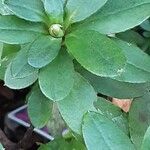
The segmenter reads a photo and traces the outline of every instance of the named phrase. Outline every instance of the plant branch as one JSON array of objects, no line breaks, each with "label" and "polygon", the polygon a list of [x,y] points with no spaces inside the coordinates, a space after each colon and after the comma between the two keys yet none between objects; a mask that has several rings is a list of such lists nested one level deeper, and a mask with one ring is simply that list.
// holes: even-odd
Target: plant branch
[{"label": "plant branch", "polygon": [[16,150],[18,148],[16,143],[11,142],[0,128],[0,142],[6,149],[7,150]]},{"label": "plant branch", "polygon": [[0,142],[6,149],[7,150],[23,150],[21,149],[25,150],[29,148],[36,142],[34,137],[33,134],[33,130],[34,130],[33,126],[30,126],[26,132],[23,138],[17,143],[15,143],[9,140],[2,130],[0,128]]},{"label": "plant branch", "polygon": [[33,133],[34,127],[32,126],[30,126],[26,132],[22,140],[20,142],[19,140],[18,146],[22,148],[27,149],[31,147],[34,143],[35,141],[33,140],[35,139],[31,137],[33,137]]}]

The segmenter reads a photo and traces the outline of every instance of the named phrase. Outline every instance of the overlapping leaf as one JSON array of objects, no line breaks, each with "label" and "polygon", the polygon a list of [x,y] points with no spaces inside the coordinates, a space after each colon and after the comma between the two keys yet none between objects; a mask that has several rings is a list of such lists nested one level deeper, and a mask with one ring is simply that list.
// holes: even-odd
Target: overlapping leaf
[{"label": "overlapping leaf", "polygon": [[0,65],[1,67],[1,63],[2,59],[1,61],[2,58],[3,48],[3,44],[4,43],[0,42]]},{"label": "overlapping leaf", "polygon": [[107,1],[108,0],[91,0],[93,1],[89,0],[68,0],[66,6],[67,11],[70,22],[77,22],[85,19],[86,18],[90,16],[102,7]]},{"label": "overlapping leaf", "polygon": [[32,66],[36,68],[41,68],[45,66],[51,62],[58,54],[59,51],[61,47],[61,38],[57,39],[54,38],[50,36],[41,36],[38,38],[32,43],[30,48],[29,49],[28,59],[28,63]]},{"label": "overlapping leaf", "polygon": [[3,150],[4,150],[4,148],[0,142],[0,149]]},{"label": "overlapping leaf", "polygon": [[121,81],[133,83],[141,83],[150,82],[150,57],[145,53],[137,47],[131,44],[124,42],[120,40],[115,40],[118,45],[123,51],[126,56],[127,60],[127,64],[125,69],[121,75],[119,76],[114,77],[114,79]]},{"label": "overlapping leaf", "polygon": [[63,23],[64,9],[64,4],[62,0],[44,0],[44,4],[45,10],[49,17],[51,21],[52,22],[59,23]]},{"label": "overlapping leaf", "polygon": [[150,19],[148,19],[145,21],[140,25],[144,30],[149,31],[150,31]]},{"label": "overlapping leaf", "polygon": [[24,20],[18,18],[14,16],[0,16],[0,41],[5,42],[3,43],[16,44],[21,44],[31,42],[38,36],[42,35],[43,34],[47,34],[47,32],[44,25],[40,23],[34,23],[28,22]]},{"label": "overlapping leaf", "polygon": [[15,78],[24,78],[31,75],[32,74],[38,74],[38,69],[36,69],[29,65],[27,60],[28,58],[28,50],[30,46],[30,44],[25,46],[18,52],[18,53],[14,59],[12,60],[11,64],[11,68],[12,76]]},{"label": "overlapping leaf", "polygon": [[38,69],[36,69],[29,65],[27,61],[27,52],[30,45],[24,45],[26,46],[22,46],[22,48],[18,53],[16,56],[11,62],[7,68],[5,75],[4,82],[5,80],[5,85],[13,89],[22,89],[27,87],[34,83],[37,80],[38,76]]},{"label": "overlapping leaf", "polygon": [[110,120],[104,116],[98,113],[92,112],[90,112],[85,115],[82,127],[83,136],[88,150],[135,150],[133,145],[130,140],[128,136],[123,132]]},{"label": "overlapping leaf", "polygon": [[8,57],[6,56],[13,54],[11,53],[16,53],[20,50],[21,46],[20,45],[16,45],[12,44],[11,45],[9,44],[3,43],[3,49],[2,58]]},{"label": "overlapping leaf", "polygon": [[4,1],[5,3],[14,14],[19,17],[30,21],[36,22],[40,22],[44,21],[46,17],[43,4],[41,0],[6,0]]},{"label": "overlapping leaf", "polygon": [[47,124],[51,117],[52,113],[51,110],[52,112],[52,102],[43,95],[40,90],[38,86],[34,87],[29,97],[28,98],[28,113],[31,121],[34,126],[34,127],[38,128],[42,128],[43,127]]},{"label": "overlapping leaf", "polygon": [[144,136],[141,148],[141,150],[149,150],[150,148],[150,141],[149,143],[150,137],[150,127],[149,127],[146,132]]},{"label": "overlapping leaf", "polygon": [[37,72],[35,72],[32,74],[30,74],[30,75],[23,78],[16,78],[12,76],[11,68],[11,64],[9,64],[9,66],[7,68],[5,75],[4,82],[5,80],[5,85],[12,89],[22,89],[27,87],[31,85],[37,80],[38,76]]},{"label": "overlapping leaf", "polygon": [[0,79],[3,80],[4,80],[5,72],[7,68],[7,67],[10,63],[12,59],[17,55],[15,54],[19,51],[17,50],[20,50],[20,46],[16,45],[13,45],[3,44],[3,50],[1,63],[0,70]]},{"label": "overlapping leaf", "polygon": [[94,104],[94,105],[98,111],[108,118],[112,120],[125,134],[129,135],[128,122],[127,118],[120,108],[116,106],[107,100],[102,98],[98,98],[98,99]]},{"label": "overlapping leaf", "polygon": [[3,2],[4,1],[0,0],[0,14],[3,15],[8,15],[13,14],[9,9]]},{"label": "overlapping leaf", "polygon": [[77,28],[86,28],[98,31],[98,32],[106,34],[116,33],[124,31],[134,27],[140,24],[150,16],[150,1],[148,0],[131,0],[133,1],[125,0],[126,1],[120,0],[108,0],[106,4],[94,15],[89,18],[84,22],[78,26],[77,24]]},{"label": "overlapping leaf", "polygon": [[122,51],[115,43],[105,36],[95,31],[87,30],[79,30],[81,31],[74,32],[70,34],[66,37],[66,43],[68,50],[76,59],[81,65],[89,71],[99,76],[107,77],[111,77],[116,76],[121,73],[119,72],[122,71],[123,71],[126,63],[126,59]]},{"label": "overlapping leaf", "polygon": [[138,97],[144,95],[145,93],[150,87],[149,83],[137,83],[130,83],[118,81],[114,79],[103,77],[97,76],[80,67],[79,69],[79,66],[77,70],[91,83],[91,84],[97,92],[97,93],[101,93],[105,95],[107,95],[111,97],[114,97],[122,99]]},{"label": "overlapping leaf", "polygon": [[45,96],[54,101],[58,101],[61,100],[68,95],[71,90],[73,86],[74,80],[74,71],[73,64],[72,60],[66,52],[61,49],[61,51],[57,57],[47,66],[46,67],[41,69],[40,71],[39,78],[39,84],[41,89]]},{"label": "overlapping leaf", "polygon": [[141,34],[133,30],[129,30],[127,31],[116,34],[117,37],[129,43],[131,43],[141,47],[142,46],[145,44],[145,40],[142,35],[139,35]]},{"label": "overlapping leaf", "polygon": [[37,150],[86,150],[85,146],[79,141],[78,141],[74,139],[73,138],[70,142],[66,141],[62,138],[59,138],[55,140],[48,143],[44,145],[44,144],[40,146],[41,147]]},{"label": "overlapping leaf", "polygon": [[145,133],[147,129],[150,125],[150,108],[149,110],[150,104],[150,93],[145,94],[143,97],[136,98],[132,103],[129,113],[129,126],[131,139],[132,141],[135,145],[137,150],[140,150],[143,138]]},{"label": "overlapping leaf", "polygon": [[63,118],[71,129],[76,132],[76,133],[81,134],[81,126],[83,115],[89,110],[94,110],[93,102],[96,101],[96,94],[94,90],[90,84],[78,74],[77,74],[75,78],[74,84],[73,88],[68,96],[62,100],[58,102],[58,104],[59,110]]}]

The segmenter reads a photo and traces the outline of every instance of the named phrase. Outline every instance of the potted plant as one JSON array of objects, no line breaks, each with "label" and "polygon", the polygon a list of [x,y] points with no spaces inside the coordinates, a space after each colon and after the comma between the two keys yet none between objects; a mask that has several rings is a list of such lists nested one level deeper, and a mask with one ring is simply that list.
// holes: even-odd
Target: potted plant
[{"label": "potted plant", "polygon": [[[150,0],[125,0],[62,0],[3,0],[2,7],[4,8],[0,17],[0,40],[3,46],[1,66],[1,77],[4,81],[6,86],[12,89],[23,89],[30,86],[32,90],[27,97],[28,113],[33,126],[39,128],[44,127],[53,115],[54,111],[58,110],[68,127],[71,131],[59,138],[45,145],[40,146],[39,150],[50,149],[59,149],[64,150],[71,149],[82,150],[86,149],[91,150],[121,150],[130,150],[141,149],[146,150],[150,146],[147,140],[149,140],[149,125],[148,118],[150,114],[148,110],[150,94],[150,58],[148,54],[141,49],[148,50],[150,46],[144,47],[145,38],[139,34],[138,29],[130,30],[139,25],[144,21],[148,19],[150,15]],[[128,115],[108,101],[102,98],[102,94],[111,97],[122,99],[126,98],[134,100]],[[140,27],[140,31],[144,29],[146,27]],[[139,41],[134,38],[140,37]],[[11,45],[11,49],[6,48]]]}]

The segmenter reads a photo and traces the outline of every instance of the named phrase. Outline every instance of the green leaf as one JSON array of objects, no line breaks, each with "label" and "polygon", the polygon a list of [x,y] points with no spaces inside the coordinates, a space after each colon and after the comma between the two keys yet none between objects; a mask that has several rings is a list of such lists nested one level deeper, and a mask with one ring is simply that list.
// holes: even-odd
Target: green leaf
[{"label": "green leaf", "polygon": [[145,71],[150,72],[150,56],[145,53],[140,49],[134,45],[120,40],[115,40],[116,42],[119,46],[120,47],[121,47],[127,58],[127,62],[137,67],[137,68],[141,68]]},{"label": "green leaf", "polygon": [[66,7],[68,15],[70,22],[78,22],[85,19],[86,18],[90,16],[99,10],[107,1],[108,0],[91,0],[93,1],[89,0],[68,0],[67,3]]},{"label": "green leaf", "polygon": [[141,47],[142,46],[144,45],[145,41],[145,40],[142,35],[139,34],[139,33],[132,30],[128,30],[128,31],[120,33],[119,32],[116,36],[121,39],[129,43],[131,43]]},{"label": "green leaf", "polygon": [[122,110],[118,107],[108,100],[105,99],[101,97],[97,98],[99,99],[94,103],[94,105],[98,111],[99,111],[103,114],[110,119],[114,118],[115,117],[120,116],[122,114]]},{"label": "green leaf", "polygon": [[[76,140],[72,140],[70,143],[70,146],[72,150],[87,150],[87,148],[85,146],[85,144],[84,146],[82,142],[81,144],[81,142]],[[70,150],[70,149],[69,148],[69,150]]]},{"label": "green leaf", "polygon": [[16,78],[24,78],[31,75],[32,74],[38,74],[38,69],[36,69],[29,65],[27,60],[28,50],[30,46],[30,44],[25,46],[17,53],[17,54],[15,58],[12,60],[11,65],[11,72],[13,77]]},{"label": "green leaf", "polygon": [[0,79],[3,80],[4,80],[5,72],[7,68],[7,67],[10,63],[12,59],[16,56],[16,51],[17,53],[20,48],[21,47],[17,45],[13,45],[3,44],[3,50],[1,63],[0,70]]},{"label": "green leaf", "polygon": [[86,28],[90,29],[95,30],[101,33],[106,34],[118,33],[129,29],[134,27],[140,24],[150,16],[150,1],[148,0],[131,0],[133,1],[125,0],[127,1],[119,0],[108,0],[106,4],[96,14],[92,16],[82,23],[76,26],[75,28]]},{"label": "green leaf", "polygon": [[113,78],[119,81],[122,81],[132,83],[142,83],[149,82],[150,80],[150,76],[149,72],[143,70],[143,69],[135,67],[134,65],[127,63],[125,70],[121,75],[115,77]]},{"label": "green leaf", "polygon": [[61,38],[57,38],[57,39],[50,36],[41,36],[35,40],[31,45],[30,49],[29,50],[28,59],[28,63],[32,66],[36,68],[41,68],[45,66],[51,62],[58,54],[59,51],[61,47]]},{"label": "green leaf", "polygon": [[34,127],[38,128],[42,128],[43,127],[47,124],[51,117],[52,113],[52,102],[43,95],[38,86],[37,86],[33,88],[31,94],[28,98],[28,113],[31,121]]},{"label": "green leaf", "polygon": [[127,135],[123,132],[110,120],[104,116],[98,113],[92,112],[90,112],[85,115],[82,127],[83,136],[88,150],[134,150],[134,147],[131,142]]},{"label": "green leaf", "polygon": [[144,30],[149,31],[150,31],[150,19],[149,19],[145,21],[140,25]]},{"label": "green leaf", "polygon": [[3,146],[2,145],[1,143],[0,145],[0,150],[5,150]]},{"label": "green leaf", "polygon": [[9,66],[7,68],[4,79],[5,83],[5,85],[12,89],[22,89],[27,87],[31,85],[36,81],[38,77],[38,73],[36,72],[33,73],[28,76],[27,76],[23,78],[16,78],[12,76],[11,65],[10,63]]},{"label": "green leaf", "polygon": [[2,60],[0,68],[0,80],[4,80],[5,73],[7,68],[7,65],[11,62],[12,56],[13,55],[9,55],[8,54],[7,59]]},{"label": "green leaf", "polygon": [[52,116],[47,125],[48,129],[49,129],[49,133],[50,133],[53,138],[54,136],[54,139],[58,137],[64,136],[63,135],[63,133],[65,129],[66,131],[67,127],[60,113],[58,108],[57,103],[53,103],[52,114]]},{"label": "green leaf", "polygon": [[27,43],[33,41],[36,37],[41,35],[43,34],[47,34],[48,31],[46,31],[45,27],[46,26],[41,23],[34,23],[28,22],[24,20],[18,18],[14,16],[0,16],[0,41],[5,42],[3,43],[16,44],[20,44]]},{"label": "green leaf", "polygon": [[0,42],[0,65],[1,67],[1,63],[2,59],[1,61],[2,58],[3,48],[3,44],[4,43]]},{"label": "green leaf", "polygon": [[3,2],[3,0],[0,0],[0,14],[3,15],[8,15],[13,14],[9,9]]},{"label": "green leaf", "polygon": [[40,22],[44,21],[45,17],[45,14],[43,4],[41,0],[5,0],[5,3],[14,14],[19,17],[30,21],[36,22]]},{"label": "green leaf", "polygon": [[131,83],[118,81],[114,79],[103,77],[97,76],[82,68],[80,65],[76,64],[76,70],[86,78],[94,88],[97,93],[101,93],[108,96],[123,99],[138,97],[144,95],[145,93],[150,87],[149,83]]},{"label": "green leaf", "polygon": [[10,44],[12,45],[4,43],[3,44],[3,49],[2,58],[4,58],[13,53],[16,53],[20,50],[21,46],[19,45],[14,45]]},{"label": "green leaf", "polygon": [[128,135],[129,134],[128,125],[128,121],[125,115],[120,108],[116,106],[109,101],[105,99],[101,98],[97,98],[99,99],[94,103],[94,105],[98,111],[108,118],[112,120],[122,131]]},{"label": "green leaf", "polygon": [[74,78],[74,72],[73,63],[71,59],[67,53],[62,49],[59,55],[47,66],[46,67],[41,69],[40,71],[39,78],[39,83],[41,90],[45,96],[54,101],[58,101],[61,100],[68,95],[71,90],[73,86]]},{"label": "green leaf", "polygon": [[0,80],[3,80],[5,70],[2,63],[4,60],[2,59],[3,51],[3,44],[4,43],[0,42]]},{"label": "green leaf", "polygon": [[136,84],[124,82],[118,81],[114,79],[102,77],[97,76],[83,69],[79,71],[91,84],[97,92],[97,93],[101,93],[108,96],[113,97],[119,98],[122,99],[138,97],[144,95],[144,94],[149,88],[149,84],[147,83],[134,83]]},{"label": "green leaf", "polygon": [[96,94],[92,86],[83,78],[78,74],[77,74],[75,78],[74,85],[72,90],[68,96],[62,100],[58,102],[58,107],[61,114],[63,118],[66,122],[69,127],[75,132],[79,134],[81,134],[81,126],[83,115],[89,110],[93,110],[94,108],[93,102],[97,100]]},{"label": "green leaf", "polygon": [[134,45],[127,43],[123,41],[119,40],[116,39],[115,41],[118,45],[123,51],[127,59],[127,65],[123,73],[118,76],[114,77],[115,80],[121,81],[133,83],[142,83],[149,82],[150,80],[150,56],[145,53],[137,47]]},{"label": "green leaf", "polygon": [[[149,31],[145,31],[144,33],[143,31],[143,35],[145,38],[149,38],[150,36],[150,32]],[[145,45],[143,47],[145,51],[145,47],[147,47],[147,45],[150,46],[148,45],[149,43],[148,39],[145,43]]]},{"label": "green leaf", "polygon": [[63,23],[63,17],[64,13],[63,2],[62,0],[44,0],[44,4],[45,10],[48,15],[50,19],[53,23]]},{"label": "green leaf", "polygon": [[66,39],[66,44],[69,52],[76,58],[79,63],[89,71],[99,76],[110,77],[116,76],[116,75],[120,74],[120,71],[123,71],[125,66],[126,60],[125,56],[124,56],[122,51],[112,40],[101,34],[95,31],[86,30],[88,31],[83,30],[85,31],[74,32],[68,35]]},{"label": "green leaf", "polygon": [[39,150],[71,150],[70,147],[69,143],[67,142],[63,139],[56,139],[58,140],[54,140],[46,144],[42,144],[38,149]]},{"label": "green leaf", "polygon": [[60,138],[55,140],[54,140],[46,144],[41,145],[39,149],[37,150],[86,150],[85,146],[80,142],[74,139],[72,139],[72,140],[68,142],[63,139],[64,138]]},{"label": "green leaf", "polygon": [[149,143],[150,137],[150,127],[149,127],[146,132],[144,136],[144,138],[142,143],[141,150],[149,150],[150,148],[150,141]]},{"label": "green leaf", "polygon": [[114,118],[115,117],[120,116],[122,113],[121,109],[113,104],[109,101],[103,98],[98,98],[98,99],[94,104],[97,110],[98,110],[104,114],[104,115],[110,119]]},{"label": "green leaf", "polygon": [[143,97],[141,97],[137,98],[133,100],[129,113],[129,126],[130,134],[132,141],[136,147],[137,150],[141,150],[140,149],[144,135],[147,129],[150,125],[150,93],[145,94]]}]

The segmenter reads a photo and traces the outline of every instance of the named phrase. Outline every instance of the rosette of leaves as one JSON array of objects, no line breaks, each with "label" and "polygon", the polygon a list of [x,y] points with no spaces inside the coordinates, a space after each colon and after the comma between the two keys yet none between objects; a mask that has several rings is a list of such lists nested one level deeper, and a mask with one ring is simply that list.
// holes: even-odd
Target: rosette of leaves
[{"label": "rosette of leaves", "polygon": [[[125,98],[131,98],[143,95],[149,89],[150,73],[150,59],[148,55],[143,52],[135,45],[121,40],[115,37],[115,34],[121,32],[128,30],[140,24],[150,16],[150,0],[140,0],[125,1],[121,0],[31,0],[4,0],[3,4],[11,13],[0,15],[0,41],[4,43],[3,45],[9,44],[13,46],[20,45],[20,50],[14,54],[9,60],[9,65],[4,65],[6,69],[4,79],[5,85],[13,89],[22,89],[37,83],[32,89],[31,93],[28,97],[28,109],[29,115],[34,126],[41,128],[47,123],[50,118],[53,103],[56,103],[63,118],[71,129],[76,133],[84,137],[86,145],[89,150],[97,150],[96,146],[108,149],[126,149],[128,146],[130,150],[134,149],[127,135],[122,130],[118,129],[113,121],[100,113],[92,112],[96,110],[93,104],[97,99],[97,93],[101,93],[112,97]],[[105,129],[110,126],[114,130],[105,136],[105,131],[112,131]],[[8,55],[2,53],[2,61],[6,57],[12,53],[10,50]],[[92,137],[96,139],[93,143],[90,143]],[[104,122],[107,126],[100,125],[100,122]],[[126,139],[123,143],[120,139]],[[93,134],[89,135],[90,130]],[[5,47],[2,51],[5,52]]]}]

